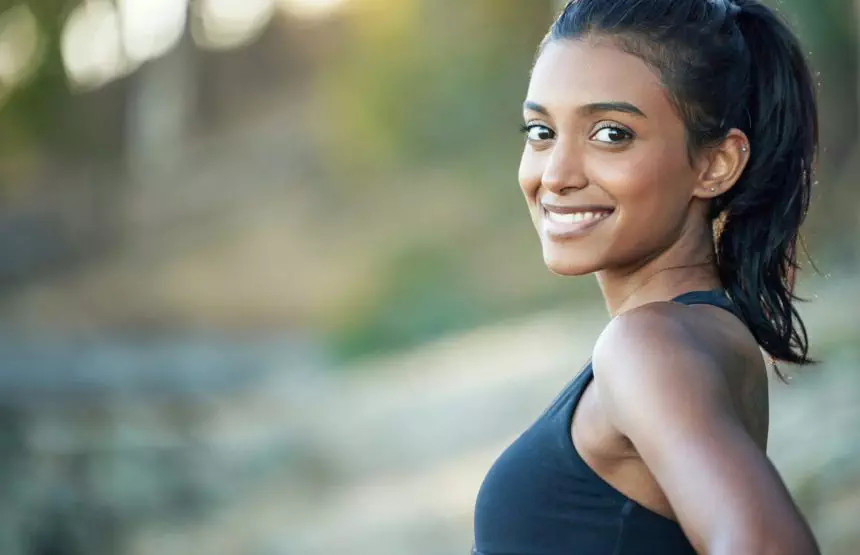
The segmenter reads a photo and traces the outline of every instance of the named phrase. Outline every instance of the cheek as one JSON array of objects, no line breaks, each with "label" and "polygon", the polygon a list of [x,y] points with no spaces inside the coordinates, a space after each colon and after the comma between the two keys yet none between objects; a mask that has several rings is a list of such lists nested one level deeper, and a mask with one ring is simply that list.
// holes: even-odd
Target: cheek
[{"label": "cheek", "polygon": [[615,155],[612,159],[596,160],[590,169],[591,176],[614,198],[624,216],[631,217],[653,218],[679,207],[686,206],[689,196],[692,192],[690,170],[687,163],[676,152],[665,149],[646,149],[642,148],[620,155]]},{"label": "cheek", "polygon": [[527,201],[531,204],[535,202],[535,198],[540,187],[543,173],[543,166],[538,156],[527,147],[526,147],[521,158],[518,175],[520,187]]},{"label": "cheek", "polygon": [[647,152],[641,150],[614,156],[611,160],[596,160],[590,169],[595,181],[601,184],[615,199],[622,206],[627,201],[639,199],[651,193],[655,193],[659,185],[659,165],[655,160],[655,156],[649,156]]}]

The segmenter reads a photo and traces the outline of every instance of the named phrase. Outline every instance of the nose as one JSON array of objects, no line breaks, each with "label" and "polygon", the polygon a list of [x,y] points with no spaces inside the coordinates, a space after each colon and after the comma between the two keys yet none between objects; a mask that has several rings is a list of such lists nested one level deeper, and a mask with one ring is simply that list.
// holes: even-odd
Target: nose
[{"label": "nose", "polygon": [[576,146],[565,144],[561,141],[556,143],[550,154],[542,176],[542,184],[544,188],[558,195],[563,195],[571,191],[584,188],[588,183],[583,167],[582,154]]}]

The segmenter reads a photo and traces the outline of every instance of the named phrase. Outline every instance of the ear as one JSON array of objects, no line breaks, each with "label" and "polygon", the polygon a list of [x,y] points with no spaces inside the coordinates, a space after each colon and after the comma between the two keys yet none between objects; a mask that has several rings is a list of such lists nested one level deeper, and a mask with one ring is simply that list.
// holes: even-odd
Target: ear
[{"label": "ear", "polygon": [[750,158],[750,143],[747,137],[742,131],[733,128],[727,134],[725,138],[715,145],[707,147],[703,149],[697,162],[700,170],[698,183],[694,192],[695,197],[705,199],[711,199],[722,195],[735,185],[743,173]]}]

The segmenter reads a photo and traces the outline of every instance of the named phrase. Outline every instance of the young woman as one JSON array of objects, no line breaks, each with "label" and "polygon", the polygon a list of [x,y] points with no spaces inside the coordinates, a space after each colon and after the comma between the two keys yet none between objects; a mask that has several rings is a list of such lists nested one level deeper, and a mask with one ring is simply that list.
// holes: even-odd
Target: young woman
[{"label": "young woman", "polygon": [[796,38],[769,8],[755,0],[576,0],[567,5],[540,48],[524,106],[526,141],[519,178],[549,268],[560,275],[596,274],[612,318],[594,348],[592,360],[543,414],[496,461],[484,481],[476,502],[474,554],[489,555],[665,555],[696,553],[722,555],[806,555],[819,553],[813,535],[765,453],[768,430],[768,382],[763,350],[769,358],[801,364],[808,362],[806,331],[792,304],[795,245],[808,205],[818,135],[813,81]]}]

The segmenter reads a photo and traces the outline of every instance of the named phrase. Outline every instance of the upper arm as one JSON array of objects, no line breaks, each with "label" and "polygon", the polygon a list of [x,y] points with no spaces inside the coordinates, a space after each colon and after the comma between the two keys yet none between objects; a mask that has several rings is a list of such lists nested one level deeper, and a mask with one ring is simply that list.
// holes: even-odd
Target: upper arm
[{"label": "upper arm", "polygon": [[686,534],[700,553],[792,553],[805,554],[818,553],[812,535],[774,467],[748,434],[735,411],[725,377],[717,359],[696,334],[667,312],[684,307],[645,308],[621,316],[611,323],[598,342],[594,354],[595,383],[600,401],[611,423],[630,440],[665,494]]}]

